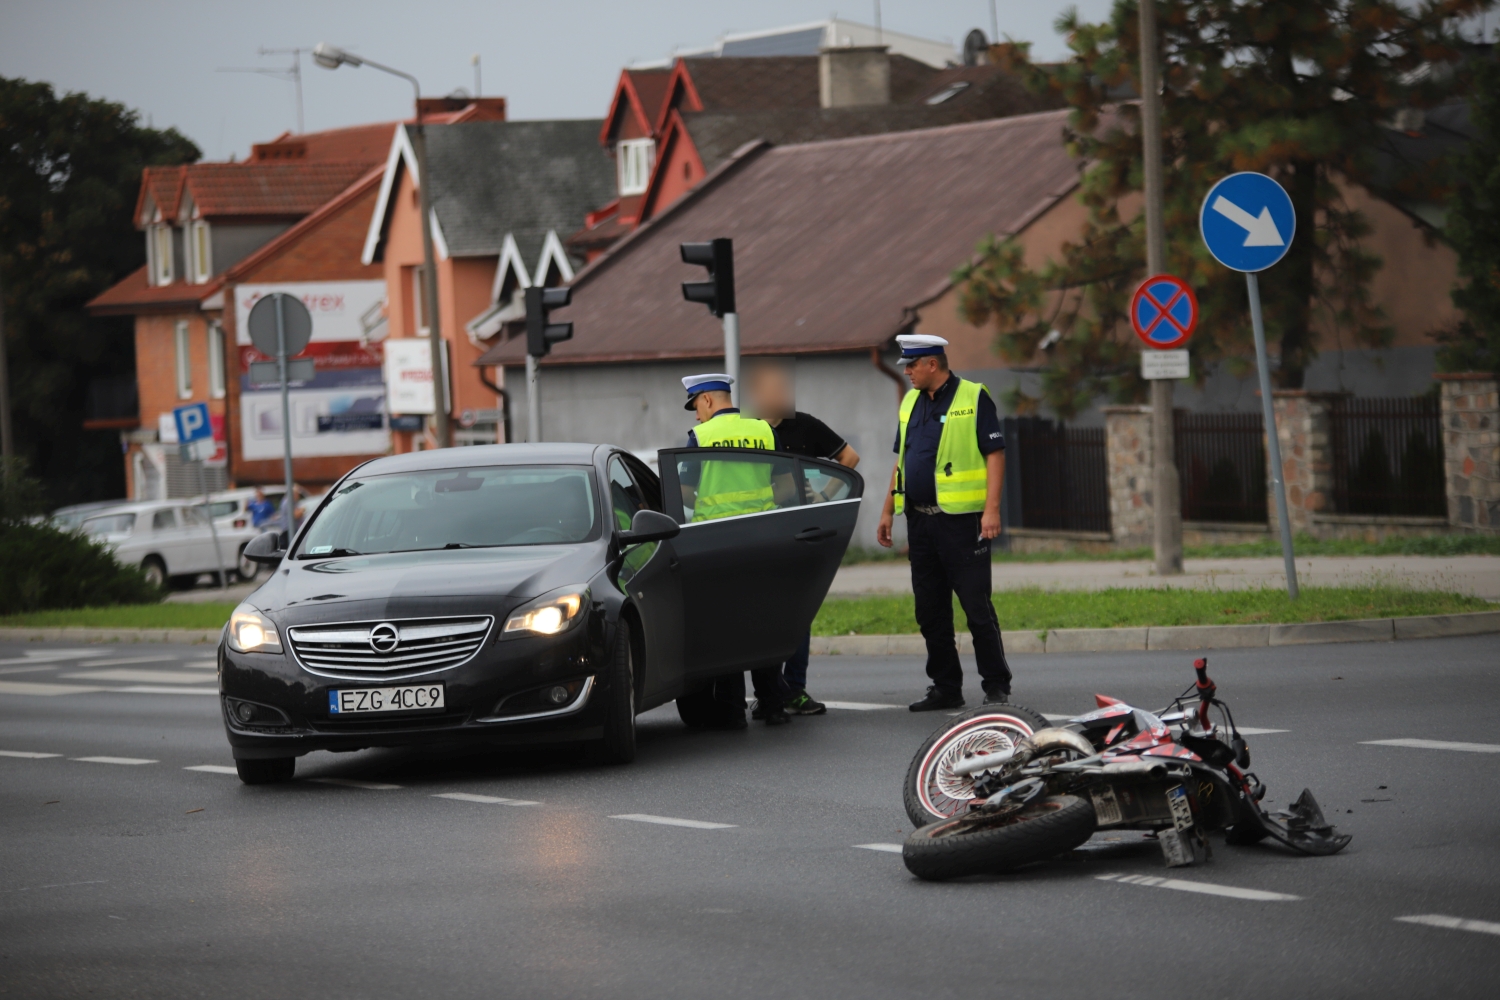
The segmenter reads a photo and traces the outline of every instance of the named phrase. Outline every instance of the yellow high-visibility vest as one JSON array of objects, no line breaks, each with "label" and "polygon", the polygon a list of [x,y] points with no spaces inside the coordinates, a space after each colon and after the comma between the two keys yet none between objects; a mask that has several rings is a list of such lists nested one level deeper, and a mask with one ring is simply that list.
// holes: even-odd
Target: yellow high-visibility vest
[{"label": "yellow high-visibility vest", "polygon": [[[710,460],[703,462],[692,521],[700,521],[775,509],[770,462]],[[775,450],[774,432],[768,422],[736,413],[721,411],[694,429],[694,435],[699,447],[733,447]]]},{"label": "yellow high-visibility vest", "polygon": [[[987,478],[986,458],[978,448],[977,407],[980,392],[985,388],[980,384],[960,379],[944,421],[936,461],[935,476],[938,505],[943,512],[953,514],[982,512],[986,498]],[[906,483],[905,453],[908,422],[921,393],[913,388],[903,399],[899,414],[900,425],[899,466],[902,485]],[[904,493],[897,493],[894,498],[897,515],[904,511]]]}]

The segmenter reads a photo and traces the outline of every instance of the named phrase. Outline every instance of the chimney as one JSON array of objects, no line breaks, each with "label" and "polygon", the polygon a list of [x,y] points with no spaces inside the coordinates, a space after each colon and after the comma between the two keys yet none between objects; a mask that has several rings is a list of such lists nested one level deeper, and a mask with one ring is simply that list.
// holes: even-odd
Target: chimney
[{"label": "chimney", "polygon": [[820,49],[819,63],[820,104],[822,108],[843,108],[861,106],[886,105],[890,103],[890,62],[887,46],[849,46]]}]

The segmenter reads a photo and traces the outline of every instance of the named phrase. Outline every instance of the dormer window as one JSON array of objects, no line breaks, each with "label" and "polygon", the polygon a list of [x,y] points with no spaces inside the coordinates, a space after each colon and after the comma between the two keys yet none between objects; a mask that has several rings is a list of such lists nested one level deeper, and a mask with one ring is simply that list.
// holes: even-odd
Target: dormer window
[{"label": "dormer window", "polygon": [[195,283],[206,283],[212,275],[211,233],[208,221],[194,220],[185,231],[188,241],[187,255],[190,280]]},{"label": "dormer window", "polygon": [[159,286],[171,284],[174,279],[172,227],[168,224],[156,223],[146,227],[148,270],[151,284]]},{"label": "dormer window", "polygon": [[623,196],[643,194],[646,190],[654,163],[655,147],[655,140],[648,139],[623,140],[617,143],[616,150],[619,194]]}]

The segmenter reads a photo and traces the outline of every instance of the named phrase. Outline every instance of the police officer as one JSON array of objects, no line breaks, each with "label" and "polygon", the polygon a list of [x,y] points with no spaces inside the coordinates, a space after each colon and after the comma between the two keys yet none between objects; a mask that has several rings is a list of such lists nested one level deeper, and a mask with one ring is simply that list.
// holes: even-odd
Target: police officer
[{"label": "police officer", "polygon": [[962,673],[955,640],[951,595],[956,594],[967,616],[986,704],[1007,702],[1012,678],[1004,655],[997,618],[991,599],[990,541],[1001,532],[999,508],[1004,468],[1004,442],[995,406],[984,386],[960,378],[949,370],[945,338],[912,333],[896,337],[912,388],[901,403],[895,449],[897,459],[877,534],[878,544],[891,548],[893,515],[905,511],[916,617],[927,648],[927,673],[932,682],[924,698],[908,706],[915,712],[963,707]]},{"label": "police officer", "polygon": [[[774,431],[768,422],[743,415],[733,404],[729,391],[735,380],[726,374],[712,373],[682,378],[682,383],[689,396],[685,409],[695,412],[699,423],[688,435],[688,447],[731,447],[776,450]],[[718,462],[702,461],[695,484],[683,483],[684,502],[692,501],[694,522],[773,509],[776,505],[770,463]],[[767,726],[783,725],[791,720],[784,709],[780,685],[780,664],[751,671],[759,715],[762,708]],[[744,728],[745,690],[743,673],[716,679],[709,696],[723,711],[725,728]],[[691,499],[686,495],[696,486]]]}]

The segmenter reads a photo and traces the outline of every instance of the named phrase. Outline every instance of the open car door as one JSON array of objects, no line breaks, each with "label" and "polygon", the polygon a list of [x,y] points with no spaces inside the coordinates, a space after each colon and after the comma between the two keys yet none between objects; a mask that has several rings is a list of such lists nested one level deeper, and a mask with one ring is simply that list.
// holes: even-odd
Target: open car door
[{"label": "open car door", "polygon": [[711,677],[782,662],[794,652],[821,605],[853,534],[864,484],[859,474],[833,462],[802,458],[782,452],[734,448],[684,448],[659,451],[659,467],[665,512],[684,526],[672,543],[681,565],[684,670],[688,679]]}]

